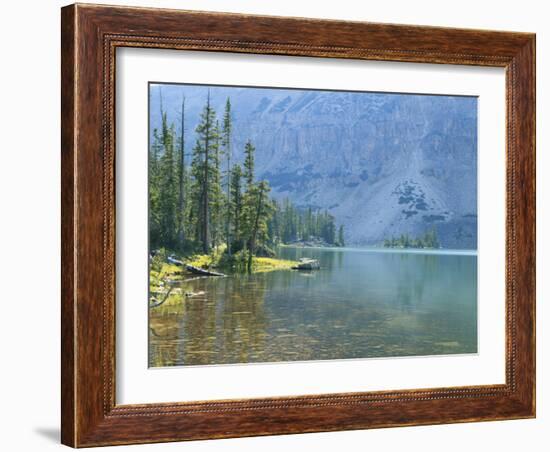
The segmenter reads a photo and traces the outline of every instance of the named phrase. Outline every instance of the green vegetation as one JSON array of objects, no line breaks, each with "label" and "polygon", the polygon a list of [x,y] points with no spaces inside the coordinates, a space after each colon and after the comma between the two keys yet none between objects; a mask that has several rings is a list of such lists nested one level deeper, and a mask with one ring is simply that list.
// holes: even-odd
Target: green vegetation
[{"label": "green vegetation", "polygon": [[150,293],[152,297],[167,293],[165,286],[169,282],[181,279],[181,267],[166,262],[167,255],[165,250],[161,248],[150,261],[149,282]]},{"label": "green vegetation", "polygon": [[403,234],[399,237],[384,240],[383,246],[387,248],[413,248],[426,249],[424,248],[433,249],[440,247],[437,237],[435,229],[430,230],[423,235],[415,238],[410,236],[407,234]]},{"label": "green vegetation", "polygon": [[299,263],[291,260],[277,259],[265,257],[254,257],[254,272],[263,272],[282,269],[289,269],[294,266],[295,266]]},{"label": "green vegetation", "polygon": [[272,218],[268,225],[269,229],[269,237],[273,243],[291,244],[292,243],[309,243],[328,246],[344,246],[344,230],[342,225],[337,232],[335,218],[326,210],[314,210],[310,207],[306,209],[298,209],[292,204],[290,200],[286,199],[280,204],[274,201],[274,210]]},{"label": "green vegetation", "polygon": [[233,131],[231,99],[227,98],[221,124],[212,105],[209,91],[195,131],[195,143],[190,153],[186,148],[185,113],[185,98],[182,98],[178,128],[174,123],[168,124],[167,115],[163,108],[161,91],[160,108],[161,127],[153,131],[149,152],[149,199],[150,245],[155,254],[151,270],[152,282],[165,276],[165,268],[160,264],[171,254],[177,255],[186,263],[204,268],[221,267],[239,271],[256,271],[261,268],[289,268],[289,263],[276,264],[273,259],[267,262],[264,258],[274,258],[272,248],[279,244],[311,241],[316,244],[336,246],[344,244],[343,225],[337,230],[334,217],[326,211],[297,208],[287,199],[281,205],[270,197],[271,188],[266,180],[257,180],[255,173],[255,145],[248,139],[241,154],[235,156],[231,145]]}]

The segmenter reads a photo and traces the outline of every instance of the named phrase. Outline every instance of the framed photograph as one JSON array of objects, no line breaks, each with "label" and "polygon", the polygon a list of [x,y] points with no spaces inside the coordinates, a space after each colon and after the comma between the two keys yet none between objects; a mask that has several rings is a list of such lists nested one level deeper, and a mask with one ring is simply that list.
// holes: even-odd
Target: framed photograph
[{"label": "framed photograph", "polygon": [[77,4],[62,8],[62,443],[78,447],[525,418],[535,417],[535,38],[534,34]]}]

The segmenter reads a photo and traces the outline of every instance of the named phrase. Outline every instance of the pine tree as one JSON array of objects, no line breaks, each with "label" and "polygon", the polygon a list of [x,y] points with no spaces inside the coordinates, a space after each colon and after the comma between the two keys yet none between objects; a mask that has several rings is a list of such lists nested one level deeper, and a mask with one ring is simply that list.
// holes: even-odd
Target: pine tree
[{"label": "pine tree", "polygon": [[336,228],[334,216],[328,213],[328,210],[327,212],[327,221],[327,241],[330,245],[334,245],[336,242]]},{"label": "pine tree", "polygon": [[245,232],[247,240],[248,254],[248,260],[247,265],[248,271],[252,271],[252,257],[255,255],[258,244],[264,242],[267,238],[267,224],[272,213],[273,206],[269,198],[270,187],[267,181],[260,181],[259,183],[250,185],[247,194],[247,201],[245,205]]},{"label": "pine tree", "polygon": [[212,171],[210,187],[211,210],[212,240],[213,245],[217,247],[220,243],[223,233],[223,194],[220,167],[220,130],[218,121],[216,121],[214,135],[214,144],[212,154]]},{"label": "pine tree", "polygon": [[231,209],[231,217],[233,221],[231,234],[233,238],[232,246],[237,247],[237,251],[242,246],[241,243],[241,222],[243,206],[242,181],[243,176],[240,165],[234,165],[234,166],[231,172],[231,181],[230,185],[231,201],[230,205]]},{"label": "pine tree", "polygon": [[153,134],[153,140],[149,148],[149,211],[150,245],[155,248],[159,246],[160,242],[160,223],[159,200],[160,193],[159,168],[159,156],[162,145],[157,129],[154,129]]},{"label": "pine tree", "polygon": [[185,162],[185,97],[182,97],[181,110],[181,133],[179,141],[179,148],[177,156],[178,191],[178,206],[177,213],[178,235],[178,239],[180,250],[183,250],[186,236],[186,227],[185,223],[186,215],[185,213],[186,209],[186,191],[187,182]]},{"label": "pine tree", "polygon": [[312,208],[308,207],[306,215],[305,224],[305,234],[304,234],[306,239],[310,239],[314,234],[313,227],[313,215]]},{"label": "pine tree", "polygon": [[241,234],[240,234],[244,241],[244,245],[250,252],[250,242],[252,234],[252,230],[254,221],[255,203],[254,167],[254,155],[255,149],[250,140],[248,140],[244,148],[245,157],[243,165],[244,167],[244,177],[246,184],[246,186],[243,198],[243,206],[242,217],[240,220],[241,230]]},{"label": "pine tree", "polygon": [[248,140],[245,146],[244,174],[247,185],[249,188],[253,184],[254,180],[254,158],[255,148],[252,144],[250,140]]},{"label": "pine tree", "polygon": [[345,246],[344,233],[344,226],[342,225],[340,225],[338,235],[338,242],[339,246],[343,247]]},{"label": "pine tree", "polygon": [[163,149],[163,153],[160,158],[159,173],[159,196],[160,238],[163,245],[167,247],[172,248],[175,244],[176,218],[176,195],[174,149],[174,137],[175,133],[173,125],[168,128],[166,112],[162,112],[162,122],[161,141]]},{"label": "pine tree", "polygon": [[296,214],[293,206],[289,199],[285,199],[284,203],[283,218],[283,226],[284,230],[283,235],[283,243],[290,243],[297,239],[296,222]]},{"label": "pine tree", "polygon": [[210,92],[208,92],[206,104],[201,114],[201,118],[200,122],[196,128],[197,138],[196,144],[193,150],[192,172],[194,179],[194,199],[197,210],[197,223],[196,225],[197,237],[205,254],[209,253],[211,244],[210,216],[212,181],[216,168],[215,162],[218,144],[217,136],[215,112],[211,105],[210,98]]},{"label": "pine tree", "polygon": [[272,200],[272,215],[270,220],[268,223],[268,239],[271,244],[277,244],[281,239],[281,211],[280,206],[276,200]]},{"label": "pine tree", "polygon": [[225,110],[223,119],[222,142],[223,149],[226,159],[226,173],[225,177],[226,181],[226,202],[225,225],[225,231],[228,255],[231,255],[231,250],[232,246],[231,241],[231,229],[232,213],[231,186],[231,163],[232,157],[231,142],[232,128],[231,105],[229,96],[226,101]]}]

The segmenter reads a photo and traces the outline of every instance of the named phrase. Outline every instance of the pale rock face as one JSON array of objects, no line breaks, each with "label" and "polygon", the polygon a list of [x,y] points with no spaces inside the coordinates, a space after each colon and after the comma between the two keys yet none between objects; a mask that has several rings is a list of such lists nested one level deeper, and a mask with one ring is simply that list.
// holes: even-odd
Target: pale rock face
[{"label": "pale rock face", "polygon": [[[386,238],[404,233],[419,235],[435,227],[443,248],[477,248],[477,100],[471,97],[407,95],[290,90],[211,87],[212,103],[221,119],[226,98],[230,95],[233,111],[233,143],[234,159],[241,162],[244,143],[250,138],[256,147],[256,175],[270,182],[273,196],[278,199],[289,198],[298,206],[328,209],[345,228],[345,236],[347,244],[366,245],[379,244]],[[186,147],[190,150],[195,141],[194,132],[206,95],[206,87],[178,85],[165,85],[162,89],[163,104],[170,120],[177,123],[182,94],[186,95]],[[151,90],[151,128],[159,127],[159,90],[155,85]]]}]

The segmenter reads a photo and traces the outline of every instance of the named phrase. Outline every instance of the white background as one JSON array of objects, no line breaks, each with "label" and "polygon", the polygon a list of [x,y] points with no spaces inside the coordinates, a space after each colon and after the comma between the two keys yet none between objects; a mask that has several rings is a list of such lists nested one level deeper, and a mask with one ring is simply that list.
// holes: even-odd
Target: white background
[{"label": "white background", "polygon": [[[503,69],[456,66],[355,61],[258,55],[217,54],[210,52],[188,52],[134,48],[117,50],[117,118],[117,169],[117,404],[223,399],[434,387],[503,384],[505,375],[504,233],[505,227],[505,78]],[[151,81],[168,80],[176,82],[334,89],[365,90],[389,92],[477,95],[479,131],[478,150],[479,253],[478,332],[479,353],[459,356],[413,357],[397,359],[369,359],[220,366],[175,367],[163,369],[147,369],[148,333],[147,325],[148,217],[147,213],[148,111],[147,83]]]},{"label": "white background", "polygon": [[[2,32],[1,111],[2,149],[0,171],[2,206],[1,236],[3,240],[1,266],[2,284],[2,366],[0,374],[0,402],[1,448],[12,451],[58,450],[59,398],[59,297],[60,291],[59,238],[59,8],[63,1],[8,2],[2,9]],[[549,445],[542,442],[550,428],[548,385],[549,335],[542,327],[549,319],[549,310],[543,302],[549,289],[545,256],[550,251],[548,238],[541,232],[550,229],[550,218],[547,211],[550,193],[550,179],[540,176],[538,183],[538,274],[543,276],[538,280],[538,416],[536,420],[514,421],[271,437],[125,447],[115,450],[257,451],[304,450],[327,451],[384,450],[431,451],[498,450],[503,452],[521,450],[544,451]],[[316,17],[537,32],[538,128],[538,166],[540,175],[544,175],[550,163],[548,153],[542,152],[549,144],[548,118],[550,77],[550,33],[547,29],[548,14],[542,1],[470,1],[443,3],[439,1],[412,1],[359,2],[355,0],[313,1],[280,0],[276,2],[224,0],[162,1],[116,0],[120,4]]]}]

